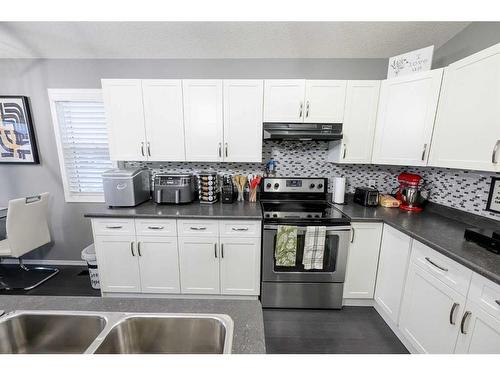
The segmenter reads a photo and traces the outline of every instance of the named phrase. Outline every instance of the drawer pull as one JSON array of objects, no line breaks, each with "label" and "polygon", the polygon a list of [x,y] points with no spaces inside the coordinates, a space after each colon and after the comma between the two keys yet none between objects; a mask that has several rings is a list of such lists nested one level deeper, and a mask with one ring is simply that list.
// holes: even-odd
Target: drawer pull
[{"label": "drawer pull", "polygon": [[426,262],[427,261],[434,266],[439,269],[445,272],[449,271],[448,270],[448,269],[441,266],[440,266],[432,261],[429,257],[425,257]]},{"label": "drawer pull", "polygon": [[244,227],[240,228],[233,227],[232,230],[235,231],[248,231],[249,229],[248,227]]},{"label": "drawer pull", "polygon": [[109,229],[120,229],[123,227],[120,225],[107,225],[106,228]]},{"label": "drawer pull", "polygon": [[204,227],[190,227],[191,230],[205,230],[208,228]]},{"label": "drawer pull", "polygon": [[455,325],[456,323],[455,319],[454,321],[454,316],[456,308],[460,306],[460,304],[458,303],[453,303],[451,310],[450,309],[449,321],[451,325]]},{"label": "drawer pull", "polygon": [[155,230],[160,230],[164,229],[164,226],[148,226],[148,229]]},{"label": "drawer pull", "polygon": [[463,316],[461,321],[460,330],[462,334],[467,334],[467,332],[465,330],[465,324],[467,320],[471,315],[471,313],[470,311],[466,311]]},{"label": "drawer pull", "polygon": [[500,305],[500,298],[499,300],[495,300],[496,304],[499,305]]}]

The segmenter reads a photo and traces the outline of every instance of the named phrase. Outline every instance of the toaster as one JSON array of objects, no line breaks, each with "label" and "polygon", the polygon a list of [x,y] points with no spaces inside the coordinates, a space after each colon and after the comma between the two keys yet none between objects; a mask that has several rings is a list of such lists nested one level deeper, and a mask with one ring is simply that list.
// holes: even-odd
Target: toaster
[{"label": "toaster", "polygon": [[379,202],[379,193],[377,189],[366,187],[356,187],[354,195],[354,202],[364,206],[377,206]]},{"label": "toaster", "polygon": [[156,204],[177,204],[194,202],[196,189],[195,184],[195,176],[191,174],[179,174],[157,173],[154,178],[154,185],[153,198]]},{"label": "toaster", "polygon": [[102,175],[103,181],[104,196],[106,205],[110,207],[132,207],[150,199],[150,173],[148,169],[134,168],[130,169],[113,169],[105,171]]}]

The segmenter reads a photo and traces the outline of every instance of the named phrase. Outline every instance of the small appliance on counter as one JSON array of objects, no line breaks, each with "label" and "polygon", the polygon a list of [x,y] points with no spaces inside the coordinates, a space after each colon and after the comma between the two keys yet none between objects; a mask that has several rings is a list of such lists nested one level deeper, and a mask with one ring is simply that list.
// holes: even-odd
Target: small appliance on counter
[{"label": "small appliance on counter", "polygon": [[102,175],[105,203],[110,207],[132,207],[149,200],[151,195],[150,186],[150,173],[148,169],[135,168],[133,169],[113,169],[105,171]]},{"label": "small appliance on counter", "polygon": [[354,202],[359,204],[365,206],[373,207],[379,205],[379,193],[377,189],[368,187],[355,187],[354,199],[353,197]]},{"label": "small appliance on counter", "polygon": [[477,243],[480,246],[496,254],[500,254],[500,231],[496,231],[484,229],[474,228],[466,228],[464,235],[465,240]]},{"label": "small appliance on counter", "polygon": [[211,171],[203,171],[198,174],[198,185],[199,199],[200,203],[206,203],[210,204],[214,203],[218,201],[219,191],[219,184],[217,172]]},{"label": "small appliance on counter", "polygon": [[234,202],[234,187],[231,175],[224,175],[222,179],[221,195],[221,199],[222,203],[225,203],[230,204]]},{"label": "small appliance on counter", "polygon": [[396,193],[396,199],[401,201],[400,209],[410,211],[419,212],[423,210],[423,206],[427,201],[430,194],[429,190],[423,189],[423,180],[421,176],[409,173],[401,173],[398,177],[398,181],[400,185]]},{"label": "small appliance on counter", "polygon": [[183,174],[157,173],[154,177],[154,188],[153,197],[155,202],[159,204],[180,204],[193,202],[195,199],[195,175],[187,173]]}]

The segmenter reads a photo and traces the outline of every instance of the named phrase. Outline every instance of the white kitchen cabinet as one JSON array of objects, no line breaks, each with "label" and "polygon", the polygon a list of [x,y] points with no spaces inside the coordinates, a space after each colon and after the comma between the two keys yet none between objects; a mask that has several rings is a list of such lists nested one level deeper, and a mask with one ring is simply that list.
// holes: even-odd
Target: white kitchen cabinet
[{"label": "white kitchen cabinet", "polygon": [[460,324],[460,319],[467,298],[445,284],[412,261],[409,268],[399,323],[399,328],[406,338],[419,353],[450,354],[454,352]]},{"label": "white kitchen cabinet", "polygon": [[381,223],[362,223],[352,222],[352,235],[349,250],[343,297],[345,299],[372,299],[374,294],[380,248],[383,224]]},{"label": "white kitchen cabinet", "polygon": [[137,251],[139,263],[141,283],[141,290],[145,293],[170,293],[175,294],[180,293],[179,262],[178,256],[177,237],[141,236],[137,236]]},{"label": "white kitchen cabinet", "polygon": [[118,236],[94,236],[94,243],[98,265],[101,288],[102,292],[132,293],[141,291],[141,285],[138,261],[137,245],[135,241],[135,236],[127,235],[122,235]]},{"label": "white kitchen cabinet", "polygon": [[207,161],[214,162],[223,160],[223,87],[222,80],[182,80],[183,90],[184,116],[186,160],[189,161]]},{"label": "white kitchen cabinet", "polygon": [[219,242],[217,237],[179,237],[179,251],[181,282],[181,292],[187,294],[220,294],[219,267],[219,259],[220,255]]},{"label": "white kitchen cabinet", "polygon": [[346,99],[343,122],[343,139],[339,141],[330,142],[328,157],[329,161],[338,163],[361,164],[371,164],[372,156],[373,142],[377,113],[380,88],[380,81],[376,80],[356,80],[347,82]]},{"label": "white kitchen cabinet", "polygon": [[298,80],[264,80],[264,122],[287,122],[294,123],[303,122],[304,114],[305,80],[296,79]]},{"label": "white kitchen cabinet", "polygon": [[142,99],[142,87],[141,80],[135,79],[102,79],[103,96],[107,120],[110,156],[111,160],[136,160],[140,161],[147,160],[147,143],[144,122],[144,111]]},{"label": "white kitchen cabinet", "polygon": [[500,171],[500,43],[491,47],[451,64],[446,68],[432,143],[429,164],[433,166],[452,168],[492,171]]},{"label": "white kitchen cabinet", "polygon": [[263,80],[224,80],[223,84],[224,110],[224,145],[223,160],[227,162],[262,162],[262,156],[263,88]]},{"label": "white kitchen cabinet", "polygon": [[442,79],[443,69],[437,69],[382,81],[378,109],[372,159],[373,164],[425,166],[427,162]]},{"label": "white kitchen cabinet", "polygon": [[398,324],[400,308],[406,278],[411,248],[412,239],[403,233],[389,226],[384,224],[380,252],[375,293],[375,297],[376,307],[382,309],[385,314],[393,323]]},{"label": "white kitchen cabinet", "polygon": [[220,261],[220,271],[221,293],[228,295],[260,295],[260,238],[249,238],[236,236],[230,237],[220,237],[221,252]]},{"label": "white kitchen cabinet", "polygon": [[185,161],[183,106],[182,85],[181,80],[142,80],[142,85],[144,112],[146,135],[146,146],[147,156],[149,160],[160,161]]},{"label": "white kitchen cabinet", "polygon": [[305,91],[305,103],[304,122],[311,123],[342,123],[344,118],[344,109],[346,94],[346,87],[347,81],[343,80],[306,80]]}]

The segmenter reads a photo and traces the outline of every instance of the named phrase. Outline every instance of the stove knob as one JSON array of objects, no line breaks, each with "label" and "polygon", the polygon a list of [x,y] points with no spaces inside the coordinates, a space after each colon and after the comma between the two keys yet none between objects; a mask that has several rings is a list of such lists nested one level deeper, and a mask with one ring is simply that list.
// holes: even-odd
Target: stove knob
[{"label": "stove knob", "polygon": [[318,218],[320,218],[320,216],[321,215],[317,214],[313,217]]},{"label": "stove knob", "polygon": [[274,186],[275,189],[278,189],[279,187],[279,183],[275,183]]},{"label": "stove knob", "polygon": [[315,184],[313,183],[310,184],[310,189],[313,189],[315,186]]},{"label": "stove knob", "polygon": [[265,214],[265,217],[268,218],[270,217],[270,214],[266,213],[268,214]]},{"label": "stove knob", "polygon": [[266,186],[267,189],[269,189],[273,186],[272,185],[271,183],[267,183]]},{"label": "stove knob", "polygon": [[273,218],[277,218],[279,216],[276,214],[277,213],[273,214]]},{"label": "stove knob", "polygon": [[307,218],[312,218],[312,216],[313,215],[309,214],[308,213]]},{"label": "stove knob", "polygon": [[322,185],[321,183],[317,185],[318,190],[319,189],[322,189],[323,187],[323,183]]}]

